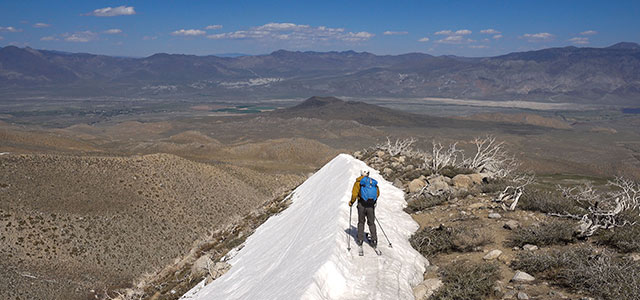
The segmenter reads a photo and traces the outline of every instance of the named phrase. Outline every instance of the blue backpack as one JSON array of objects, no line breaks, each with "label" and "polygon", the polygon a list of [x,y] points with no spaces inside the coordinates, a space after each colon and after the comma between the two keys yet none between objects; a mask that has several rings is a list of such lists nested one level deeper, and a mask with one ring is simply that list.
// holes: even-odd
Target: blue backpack
[{"label": "blue backpack", "polygon": [[367,201],[371,200],[375,202],[377,199],[377,181],[369,177],[364,177],[360,182],[360,196],[363,200]]}]

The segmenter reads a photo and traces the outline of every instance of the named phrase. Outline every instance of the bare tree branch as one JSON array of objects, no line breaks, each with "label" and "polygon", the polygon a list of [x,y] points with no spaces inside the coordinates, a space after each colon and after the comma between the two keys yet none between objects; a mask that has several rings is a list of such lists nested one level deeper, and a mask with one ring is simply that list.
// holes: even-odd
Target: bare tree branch
[{"label": "bare tree branch", "polygon": [[392,157],[402,154],[408,153],[413,150],[411,146],[417,141],[413,138],[403,139],[402,140],[398,139],[393,143],[391,141],[387,136],[387,143],[377,144],[375,148],[385,151]]}]

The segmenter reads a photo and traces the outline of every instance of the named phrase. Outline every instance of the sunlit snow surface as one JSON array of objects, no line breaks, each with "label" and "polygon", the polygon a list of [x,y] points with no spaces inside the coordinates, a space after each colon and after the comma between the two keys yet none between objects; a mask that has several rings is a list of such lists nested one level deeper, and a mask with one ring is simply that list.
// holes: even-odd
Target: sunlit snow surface
[{"label": "sunlit snow surface", "polygon": [[[364,162],[342,153],[326,165],[295,190],[290,207],[278,215],[270,218],[247,239],[245,245],[229,263],[233,266],[226,274],[204,287],[202,282],[182,297],[184,299],[413,299],[412,286],[421,282],[427,261],[411,247],[408,241],[409,236],[419,228],[416,222],[402,210],[406,204],[403,192],[382,178],[376,170],[371,170],[371,176],[379,182],[381,193],[376,211],[377,216],[394,247],[389,248],[382,231],[378,226],[378,238],[382,256],[377,256],[371,248],[365,244],[363,257],[358,256],[355,240],[351,238],[351,252],[347,251],[347,230],[349,226],[349,208],[347,204],[350,198],[352,185],[362,169],[369,169]],[[354,237],[357,220],[357,211],[354,206],[352,221]]]}]

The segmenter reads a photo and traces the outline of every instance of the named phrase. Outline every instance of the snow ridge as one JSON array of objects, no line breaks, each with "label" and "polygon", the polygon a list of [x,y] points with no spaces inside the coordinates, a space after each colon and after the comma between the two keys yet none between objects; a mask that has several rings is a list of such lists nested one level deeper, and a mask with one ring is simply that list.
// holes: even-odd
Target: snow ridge
[{"label": "snow ridge", "polygon": [[[410,246],[407,238],[419,228],[411,217],[402,210],[406,204],[403,192],[382,178],[378,172],[367,167],[365,163],[346,154],[340,154],[312,176],[293,192],[291,206],[278,215],[271,217],[246,240],[245,245],[229,262],[232,266],[228,272],[207,286],[202,282],[181,298],[202,300],[217,299],[413,299],[412,286],[420,283],[428,261]],[[383,251],[383,256],[377,256],[371,248],[365,245],[365,257],[358,257],[355,240],[351,239],[352,252],[347,252],[347,229],[349,225],[349,208],[347,204],[350,198],[352,185],[362,169],[370,169],[372,177],[379,182],[381,193],[376,210],[377,217],[393,244],[393,248],[389,248],[382,232],[378,227],[379,248]],[[357,220],[357,211],[354,206],[352,218],[352,231],[355,235]]]}]

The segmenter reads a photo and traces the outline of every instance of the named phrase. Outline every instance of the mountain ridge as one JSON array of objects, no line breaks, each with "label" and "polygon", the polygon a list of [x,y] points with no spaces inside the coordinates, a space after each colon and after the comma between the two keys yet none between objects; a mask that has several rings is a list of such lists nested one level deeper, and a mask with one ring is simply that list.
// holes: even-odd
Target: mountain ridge
[{"label": "mountain ridge", "polygon": [[622,42],[604,48],[584,47],[561,47],[505,54],[500,56],[472,58],[452,56],[433,56],[422,53],[410,53],[398,55],[376,55],[368,52],[344,51],[317,52],[280,50],[262,55],[228,57],[157,53],[143,58],[117,57],[84,53],[74,53],[9,46],[0,49],[0,98],[32,96],[59,96],[94,97],[103,96],[126,97],[177,97],[219,99],[302,97],[321,94],[360,97],[435,97],[464,99],[521,100],[628,105],[637,105],[640,98],[640,44]]}]

